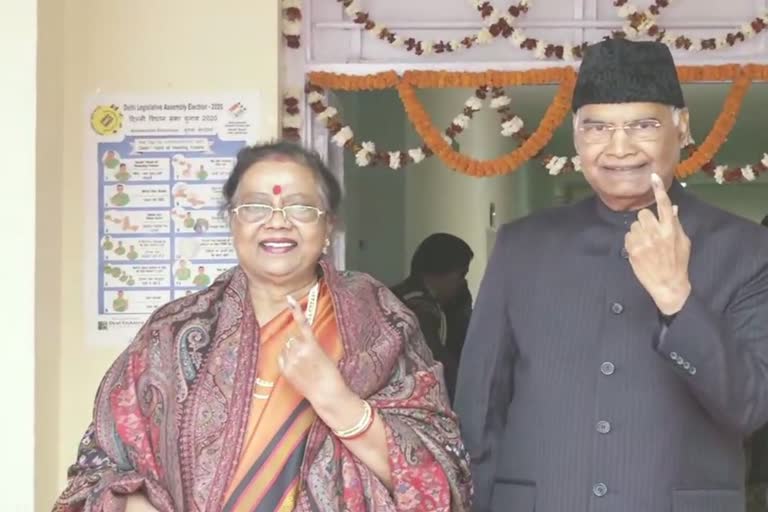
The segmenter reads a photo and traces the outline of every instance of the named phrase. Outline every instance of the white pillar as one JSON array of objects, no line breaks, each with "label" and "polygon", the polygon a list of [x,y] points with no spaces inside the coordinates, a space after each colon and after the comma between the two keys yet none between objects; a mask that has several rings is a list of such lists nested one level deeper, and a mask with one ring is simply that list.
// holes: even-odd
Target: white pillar
[{"label": "white pillar", "polygon": [[1,239],[0,248],[0,268],[2,272],[2,294],[0,298],[0,324],[2,331],[0,346],[0,401],[3,411],[0,427],[4,461],[0,466],[0,509],[18,512],[32,512],[34,499],[34,392],[35,386],[34,363],[35,349],[34,326],[35,255],[36,95],[37,2],[28,0],[0,0],[0,60],[3,78],[0,82],[0,208]]}]

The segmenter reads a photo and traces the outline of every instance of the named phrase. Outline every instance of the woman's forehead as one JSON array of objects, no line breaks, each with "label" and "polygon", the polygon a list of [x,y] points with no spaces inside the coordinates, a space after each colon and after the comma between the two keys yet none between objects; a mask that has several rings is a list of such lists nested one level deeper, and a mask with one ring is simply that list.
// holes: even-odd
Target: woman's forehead
[{"label": "woman's forehead", "polygon": [[244,172],[239,184],[239,188],[259,189],[264,192],[286,194],[291,192],[315,190],[316,186],[316,180],[313,172],[305,166],[289,160],[283,161],[259,161]]},{"label": "woman's forehead", "polygon": [[239,202],[271,202],[278,199],[287,202],[300,202],[313,204],[321,200],[319,190],[314,173],[309,169],[292,161],[277,162],[271,161],[256,163],[244,173],[239,183],[235,194]]}]

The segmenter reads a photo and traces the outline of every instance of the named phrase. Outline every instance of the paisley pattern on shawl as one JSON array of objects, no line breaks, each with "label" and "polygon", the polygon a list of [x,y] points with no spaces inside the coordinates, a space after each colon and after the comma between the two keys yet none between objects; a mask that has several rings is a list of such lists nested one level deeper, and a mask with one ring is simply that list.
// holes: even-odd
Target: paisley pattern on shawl
[{"label": "paisley pattern on shawl", "polygon": [[[224,494],[236,467],[246,426],[258,352],[258,327],[248,297],[246,276],[237,266],[202,291],[167,304],[156,311],[104,377],[97,394],[92,423],[81,440],[76,463],[70,468],[68,486],[54,505],[54,512],[108,512],[124,510],[125,495],[142,490],[160,512],[213,512],[221,509]],[[461,511],[469,509],[471,483],[469,459],[460,438],[457,418],[450,410],[440,367],[431,357],[412,313],[383,285],[361,273],[338,273],[325,258],[320,265],[332,297],[345,355],[338,366],[349,386],[378,409],[385,423],[394,488],[392,495],[318,419],[311,427],[302,465],[297,511]]]}]

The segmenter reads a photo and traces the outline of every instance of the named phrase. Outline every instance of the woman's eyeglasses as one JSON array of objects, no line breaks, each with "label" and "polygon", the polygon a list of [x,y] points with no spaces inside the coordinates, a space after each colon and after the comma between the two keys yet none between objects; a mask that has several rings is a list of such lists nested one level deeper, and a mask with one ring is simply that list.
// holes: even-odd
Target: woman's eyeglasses
[{"label": "woman's eyeglasses", "polygon": [[258,224],[267,222],[272,217],[275,212],[280,212],[285,222],[307,224],[317,222],[326,212],[315,207],[303,205],[291,205],[279,208],[264,204],[241,204],[231,210],[240,221],[251,224]]}]

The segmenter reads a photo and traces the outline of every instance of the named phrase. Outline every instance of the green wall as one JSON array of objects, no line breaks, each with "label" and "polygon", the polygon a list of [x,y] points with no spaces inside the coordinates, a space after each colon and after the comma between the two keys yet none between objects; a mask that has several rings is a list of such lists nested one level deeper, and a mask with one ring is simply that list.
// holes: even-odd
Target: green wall
[{"label": "green wall", "polygon": [[[405,170],[397,171],[381,166],[357,167],[354,156],[348,150],[344,155],[344,182],[345,196],[342,210],[346,235],[346,268],[368,272],[387,284],[395,284],[405,272],[403,255],[405,251],[405,241],[404,224]],[[379,149],[397,150],[403,147],[406,118],[395,91],[377,91],[360,93],[347,93],[339,95],[339,109],[344,119],[352,128],[357,139],[361,141],[371,140],[376,142]]]}]

